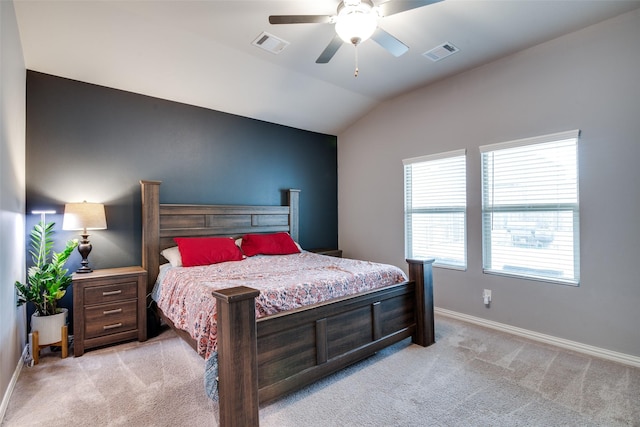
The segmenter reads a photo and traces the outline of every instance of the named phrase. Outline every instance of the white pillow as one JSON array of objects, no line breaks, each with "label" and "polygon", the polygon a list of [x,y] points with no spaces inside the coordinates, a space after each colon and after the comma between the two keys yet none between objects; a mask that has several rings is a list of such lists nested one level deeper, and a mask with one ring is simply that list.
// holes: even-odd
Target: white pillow
[{"label": "white pillow", "polygon": [[172,267],[182,267],[182,260],[181,255],[177,246],[175,246],[162,250],[161,254],[164,258],[168,260]]}]

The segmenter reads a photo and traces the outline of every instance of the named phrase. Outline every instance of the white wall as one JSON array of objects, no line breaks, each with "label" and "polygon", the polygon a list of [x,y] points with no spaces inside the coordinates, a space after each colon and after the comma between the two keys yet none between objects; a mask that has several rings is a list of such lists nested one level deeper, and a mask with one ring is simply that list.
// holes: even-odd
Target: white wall
[{"label": "white wall", "polygon": [[[460,271],[435,268],[435,306],[510,325],[631,355],[640,356],[640,193],[640,37],[640,11],[636,10],[407,94],[385,103],[338,136],[339,242],[346,256],[404,265],[403,208],[403,172],[402,159],[463,148],[467,148],[468,230],[468,270]],[[481,145],[547,134],[573,129],[582,129],[579,150],[581,229],[581,286],[575,287],[482,274],[480,156],[477,148]],[[493,289],[493,301],[489,309],[484,306],[481,296],[484,288]]]},{"label": "white wall", "polygon": [[[25,94],[26,74],[13,2],[6,0],[0,0],[0,7],[0,398],[5,395],[25,343],[26,324],[24,308],[16,309],[16,296],[14,286],[15,280],[24,280],[25,275],[24,222],[25,196]],[[4,414],[0,406],[0,417]]]}]

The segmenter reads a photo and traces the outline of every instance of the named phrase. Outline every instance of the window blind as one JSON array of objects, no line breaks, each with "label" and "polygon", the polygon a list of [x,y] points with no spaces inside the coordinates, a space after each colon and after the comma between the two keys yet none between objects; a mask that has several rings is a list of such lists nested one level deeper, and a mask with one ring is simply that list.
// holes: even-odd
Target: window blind
[{"label": "window blind", "polygon": [[405,253],[408,258],[435,258],[435,265],[465,269],[466,265],[466,150],[458,150],[449,152],[403,160],[405,183]]},{"label": "window blind", "polygon": [[579,130],[560,133],[480,147],[482,162],[482,219],[483,241],[483,267],[485,272],[511,275],[571,284],[579,284],[579,219],[577,154]]}]

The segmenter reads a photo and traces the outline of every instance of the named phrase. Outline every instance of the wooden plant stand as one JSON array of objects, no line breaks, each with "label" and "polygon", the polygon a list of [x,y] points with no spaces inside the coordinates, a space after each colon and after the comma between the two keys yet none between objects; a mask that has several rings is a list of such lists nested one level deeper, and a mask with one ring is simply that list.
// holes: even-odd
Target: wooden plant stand
[{"label": "wooden plant stand", "polygon": [[68,325],[61,326],[61,340],[58,342],[42,345],[39,344],[39,336],[38,331],[32,331],[32,349],[33,353],[32,355],[35,366],[39,363],[39,355],[41,348],[49,346],[61,346],[61,358],[65,359],[68,355]]}]

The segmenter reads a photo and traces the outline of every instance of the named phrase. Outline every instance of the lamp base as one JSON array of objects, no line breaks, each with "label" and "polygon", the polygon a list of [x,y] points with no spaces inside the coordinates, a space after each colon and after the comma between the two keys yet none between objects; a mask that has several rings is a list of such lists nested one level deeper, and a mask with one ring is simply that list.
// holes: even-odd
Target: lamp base
[{"label": "lamp base", "polygon": [[76,272],[81,274],[84,273],[89,273],[93,271],[89,266],[88,256],[92,249],[92,246],[89,241],[88,238],[89,235],[85,233],[86,234],[81,234],[82,238],[78,246],[78,250],[82,257],[81,266]]},{"label": "lamp base", "polygon": [[93,270],[87,265],[83,265],[83,266],[77,269],[76,272],[77,273],[81,273],[79,274],[86,273],[91,273]]}]

